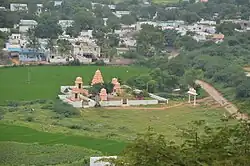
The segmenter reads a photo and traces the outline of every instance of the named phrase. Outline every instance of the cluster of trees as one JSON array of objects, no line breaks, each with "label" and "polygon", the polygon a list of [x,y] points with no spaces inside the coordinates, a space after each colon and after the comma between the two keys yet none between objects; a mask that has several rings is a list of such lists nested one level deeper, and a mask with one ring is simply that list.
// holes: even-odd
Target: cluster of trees
[{"label": "cluster of trees", "polygon": [[[136,51],[125,54],[125,57],[136,58],[138,63],[143,66],[146,66],[152,69],[150,73],[131,78],[127,82],[132,86],[136,86],[141,89],[147,90],[150,92],[166,92],[168,93],[175,88],[187,88],[189,85],[194,86],[194,80],[198,79],[202,79],[212,83],[220,89],[228,99],[242,101],[249,105],[248,101],[250,97],[250,78],[246,77],[242,67],[250,64],[250,53],[249,49],[250,39],[250,32],[239,32],[235,31],[235,28],[240,29],[239,25],[231,23],[223,23],[216,27],[217,32],[225,34],[225,38],[223,42],[217,44],[211,41],[198,42],[192,38],[191,33],[184,36],[179,35],[175,30],[167,30],[163,31],[152,26],[145,25],[137,36],[137,47]],[[179,56],[178,56],[170,60],[166,49],[169,47],[179,50]]]},{"label": "cluster of trees", "polygon": [[155,133],[150,128],[147,133],[139,135],[124,151],[117,159],[102,159],[107,160],[117,166],[138,166],[136,165],[150,166],[220,166],[224,165],[229,166],[248,166],[250,162],[250,125],[246,122],[241,122],[233,125],[226,122],[221,127],[213,128],[206,126],[204,121],[196,121],[185,129],[181,129],[181,133],[177,135],[181,138],[180,145],[173,141],[167,141],[163,135]]}]

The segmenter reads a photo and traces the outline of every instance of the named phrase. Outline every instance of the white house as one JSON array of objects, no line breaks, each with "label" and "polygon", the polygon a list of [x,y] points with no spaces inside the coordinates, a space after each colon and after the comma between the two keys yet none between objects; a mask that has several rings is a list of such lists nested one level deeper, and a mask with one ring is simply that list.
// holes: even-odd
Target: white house
[{"label": "white house", "polygon": [[75,55],[87,57],[100,57],[100,47],[95,43],[87,38],[83,38],[81,39],[74,42],[73,42],[72,46],[73,44],[73,55]]},{"label": "white house", "polygon": [[90,166],[111,166],[109,162],[107,162],[99,161],[99,160],[107,158],[110,158],[108,159],[112,158],[116,159],[118,157],[116,156],[104,156],[102,157],[90,157]]},{"label": "white house", "polygon": [[93,38],[92,32],[94,31],[92,30],[88,30],[84,31],[81,31],[80,34],[81,37]]},{"label": "white house", "polygon": [[33,28],[37,26],[38,23],[34,20],[20,20],[19,27],[19,32],[22,33],[26,33],[28,30]]},{"label": "white house", "polygon": [[13,11],[28,11],[28,5],[26,4],[15,3],[11,3],[10,6],[10,10]]},{"label": "white house", "polygon": [[130,13],[130,11],[115,11],[117,12],[113,12],[113,14],[120,18],[121,17],[124,15],[129,15]]},{"label": "white house", "polygon": [[54,1],[54,6],[61,6],[61,5],[63,1]]},{"label": "white house", "polygon": [[67,28],[72,26],[74,22],[74,20],[59,20],[58,23],[62,28],[63,31],[66,31]]},{"label": "white house", "polygon": [[10,32],[10,28],[0,28],[1,33],[2,32],[9,33]]},{"label": "white house", "polygon": [[44,4],[37,4],[37,10],[36,14],[39,15],[42,13],[43,5]]}]

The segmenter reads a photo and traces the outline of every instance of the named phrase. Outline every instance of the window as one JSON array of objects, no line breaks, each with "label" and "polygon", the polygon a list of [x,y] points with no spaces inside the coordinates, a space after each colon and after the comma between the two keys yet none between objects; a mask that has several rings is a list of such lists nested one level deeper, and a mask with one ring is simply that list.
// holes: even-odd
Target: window
[{"label": "window", "polygon": [[75,97],[76,100],[78,98],[78,94],[76,92]]},{"label": "window", "polygon": [[79,83],[78,86],[79,89],[81,89],[81,83]]}]

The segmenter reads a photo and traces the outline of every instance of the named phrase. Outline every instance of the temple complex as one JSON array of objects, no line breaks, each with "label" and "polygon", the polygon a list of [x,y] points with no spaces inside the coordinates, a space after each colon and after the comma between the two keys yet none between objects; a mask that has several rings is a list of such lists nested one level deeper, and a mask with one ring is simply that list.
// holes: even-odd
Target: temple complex
[{"label": "temple complex", "polygon": [[97,84],[101,83],[102,85],[104,83],[102,75],[100,70],[97,70],[95,73],[95,74],[92,80],[91,85]]},{"label": "temple complex", "polygon": [[119,83],[117,78],[113,78],[112,81],[113,86],[114,85],[113,89],[113,93],[121,93],[121,88],[120,83]]},{"label": "temple complex", "polygon": [[88,90],[84,89],[83,88],[83,82],[81,77],[77,77],[75,81],[75,86],[72,88],[71,95],[69,98],[70,100],[75,101],[80,101],[81,99],[80,100],[80,95],[83,95],[88,96]]},{"label": "temple complex", "polygon": [[107,101],[107,96],[108,96],[107,92],[105,88],[102,88],[99,95],[100,96],[100,100],[103,101]]}]

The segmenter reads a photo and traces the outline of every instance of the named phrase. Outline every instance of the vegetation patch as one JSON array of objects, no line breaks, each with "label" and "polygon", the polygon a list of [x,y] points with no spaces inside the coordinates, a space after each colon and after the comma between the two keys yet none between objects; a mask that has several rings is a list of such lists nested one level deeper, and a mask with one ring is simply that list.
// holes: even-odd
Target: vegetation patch
[{"label": "vegetation patch", "polygon": [[12,142],[0,142],[0,165],[11,165],[15,166],[24,165],[33,165],[42,166],[46,165],[69,164],[74,164],[83,165],[89,163],[89,157],[97,155],[102,155],[102,153],[101,152],[74,146],[64,145],[58,144],[60,145],[46,145],[32,144]]},{"label": "vegetation patch", "polygon": [[0,124],[0,129],[1,133],[0,137],[0,141],[11,141],[27,143],[38,143],[42,145],[66,144],[69,145],[84,147],[86,148],[95,150],[100,151],[105,154],[116,154],[120,152],[125,146],[126,145],[124,142],[120,142],[111,140],[100,139],[88,137],[79,136],[75,135],[70,135],[55,133],[51,133],[38,131],[26,127],[11,125],[4,124]]}]

